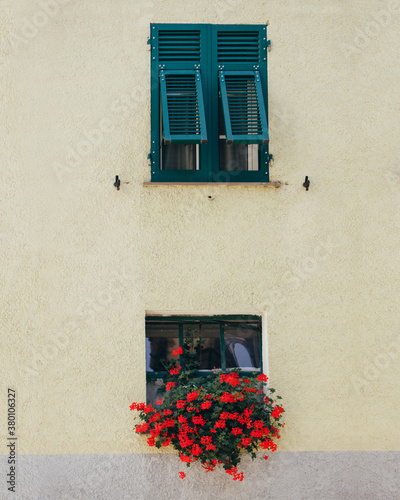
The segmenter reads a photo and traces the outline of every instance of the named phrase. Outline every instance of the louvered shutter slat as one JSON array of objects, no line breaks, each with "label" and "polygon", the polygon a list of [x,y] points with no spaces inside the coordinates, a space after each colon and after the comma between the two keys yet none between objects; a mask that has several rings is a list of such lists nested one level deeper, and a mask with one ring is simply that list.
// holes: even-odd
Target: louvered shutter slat
[{"label": "louvered shutter slat", "polygon": [[164,142],[167,144],[171,143],[180,144],[203,144],[207,143],[207,137],[203,97],[200,70],[161,70],[160,75],[161,105],[162,109],[163,129]]},{"label": "louvered shutter slat", "polygon": [[260,46],[259,33],[256,31],[219,31],[217,41],[217,56],[219,64],[230,63],[249,63],[256,64],[260,62]]},{"label": "louvered shutter slat", "polygon": [[174,31],[160,30],[159,35],[159,39],[158,58],[160,62],[200,62],[200,31],[196,30],[190,31]]},{"label": "louvered shutter slat", "polygon": [[269,139],[268,134],[267,121],[259,71],[219,71],[221,98],[225,124],[227,143],[263,144],[267,144]]}]

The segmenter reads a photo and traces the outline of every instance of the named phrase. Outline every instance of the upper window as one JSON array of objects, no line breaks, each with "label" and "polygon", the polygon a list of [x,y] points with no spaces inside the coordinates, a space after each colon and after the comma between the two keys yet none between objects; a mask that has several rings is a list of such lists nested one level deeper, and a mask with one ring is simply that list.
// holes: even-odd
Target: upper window
[{"label": "upper window", "polygon": [[262,372],[261,343],[261,317],[256,315],[223,315],[219,316],[169,316],[146,316],[146,362],[147,384],[147,398],[149,402],[156,399],[157,381],[166,374],[164,364],[173,358],[172,351],[180,346],[185,347],[192,338],[203,338],[202,348],[198,351],[198,360],[200,367],[200,373],[209,374],[212,369],[241,369],[242,373],[247,374],[255,372]]},{"label": "upper window", "polygon": [[269,143],[267,114],[267,33],[265,25],[151,24],[151,163],[152,181],[199,182],[268,182]]}]

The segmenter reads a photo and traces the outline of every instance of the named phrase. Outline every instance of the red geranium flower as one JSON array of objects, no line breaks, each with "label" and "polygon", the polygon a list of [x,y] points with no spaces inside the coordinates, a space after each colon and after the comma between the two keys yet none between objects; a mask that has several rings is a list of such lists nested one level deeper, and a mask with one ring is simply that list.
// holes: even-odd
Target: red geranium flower
[{"label": "red geranium flower", "polygon": [[235,399],[233,395],[227,392],[224,392],[222,396],[219,398],[221,402],[226,402],[230,403],[235,402]]},{"label": "red geranium flower", "polygon": [[187,401],[189,402],[195,400],[197,400],[198,395],[197,391],[194,391],[187,394]]},{"label": "red geranium flower", "polygon": [[220,383],[225,382],[229,384],[234,387],[240,385],[239,374],[237,373],[231,373],[227,374],[221,374],[220,377]]},{"label": "red geranium flower", "polygon": [[277,418],[279,418],[282,413],[283,413],[284,409],[282,407],[278,406],[276,406],[272,412],[272,417]]},{"label": "red geranium flower", "polygon": [[234,474],[233,480],[237,481],[235,480],[243,481],[244,475],[243,473],[238,473],[240,474]]},{"label": "red geranium flower", "polygon": [[201,465],[203,466],[202,467],[207,471],[213,471],[215,469],[215,465],[209,464],[210,463],[206,463]]},{"label": "red geranium flower", "polygon": [[179,346],[179,348],[175,350],[172,351],[172,355],[181,355],[183,352],[183,350],[181,346]]},{"label": "red geranium flower", "polygon": [[186,477],[186,474],[183,472],[179,472],[179,477],[182,479]]},{"label": "red geranium flower", "polygon": [[204,425],[206,422],[202,416],[200,415],[198,416],[194,416],[192,419],[193,423],[197,425],[204,426]]},{"label": "red geranium flower", "polygon": [[192,453],[194,456],[198,456],[199,455],[202,453],[202,450],[199,445],[195,444],[196,445],[193,445],[192,449]]},{"label": "red geranium flower", "polygon": [[260,381],[265,382],[269,379],[268,378],[265,374],[261,374],[257,376],[257,379]]},{"label": "red geranium flower", "polygon": [[175,386],[175,382],[168,382],[165,387],[167,391],[171,390],[171,388]]},{"label": "red geranium flower", "polygon": [[237,467],[232,466],[231,468],[226,470],[226,473],[230,475],[232,475],[236,474],[238,470]]},{"label": "red geranium flower", "polygon": [[170,369],[170,373],[171,375],[175,375],[179,374],[179,372],[181,368],[181,366],[179,365],[176,367],[174,367]]}]

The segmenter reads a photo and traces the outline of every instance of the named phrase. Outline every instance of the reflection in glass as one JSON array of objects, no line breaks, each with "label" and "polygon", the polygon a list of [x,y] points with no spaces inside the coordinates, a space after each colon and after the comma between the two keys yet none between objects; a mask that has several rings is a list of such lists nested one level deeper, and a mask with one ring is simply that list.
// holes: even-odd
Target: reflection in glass
[{"label": "reflection in glass", "polygon": [[225,126],[222,108],[221,97],[219,95],[219,171],[255,171],[259,170],[258,161],[258,151],[259,149],[257,144],[227,144],[226,137]]},{"label": "reflection in glass", "polygon": [[260,369],[261,365],[260,362],[261,358],[260,347],[260,331],[259,324],[241,323],[226,325],[225,328],[225,344],[226,368],[235,368],[239,367],[243,370],[248,370],[248,371]]},{"label": "reflection in glass", "polygon": [[220,139],[219,143],[220,157],[220,170],[227,171],[234,171],[249,170],[248,159],[248,145],[244,144],[227,144],[226,139]]},{"label": "reflection in glass", "polygon": [[221,368],[221,353],[220,330],[219,324],[209,324],[199,323],[195,325],[184,325],[184,335],[185,339],[193,338],[203,338],[204,340],[203,346],[197,358],[200,364],[200,370],[211,370],[215,368]]},{"label": "reflection in glass", "polygon": [[162,149],[162,170],[196,170],[196,144],[169,144],[167,145],[163,144]]},{"label": "reflection in glass", "polygon": [[161,323],[154,323],[146,322],[146,370],[150,372],[155,371],[165,371],[165,368],[161,361],[162,360],[167,361],[175,357],[172,356],[172,350],[179,348],[179,329],[178,324]]}]

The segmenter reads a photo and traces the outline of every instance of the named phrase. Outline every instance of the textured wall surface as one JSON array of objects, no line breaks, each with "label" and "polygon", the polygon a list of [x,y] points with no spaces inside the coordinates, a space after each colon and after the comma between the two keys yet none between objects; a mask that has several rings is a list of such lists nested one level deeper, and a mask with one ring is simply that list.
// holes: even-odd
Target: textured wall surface
[{"label": "textured wall surface", "polygon": [[[45,455],[37,456],[25,455],[20,457],[18,468],[18,499],[23,500],[74,500],[89,499],[110,500],[146,499],[165,500],[212,500],[216,498],[223,500],[269,499],[274,500],[288,499],[293,500],[375,500],[379,498],[394,500],[399,498],[400,482],[398,471],[400,452],[276,452],[267,462],[255,467],[251,460],[243,459],[246,469],[246,478],[243,482],[231,481],[222,470],[206,474],[199,466],[183,467],[179,465],[175,455],[145,455],[139,454],[121,455]],[[184,483],[178,476],[178,470],[185,470],[186,476]],[[11,494],[2,498],[16,498]]]},{"label": "textured wall surface", "polygon": [[[279,449],[291,451],[391,451],[400,449],[399,403],[400,399],[399,260],[400,157],[399,152],[400,2],[396,0],[261,1],[221,0],[81,0],[3,0],[0,4],[0,92],[2,148],[0,152],[0,307],[1,373],[0,414],[5,416],[7,386],[17,390],[18,454],[23,455],[71,455],[72,462],[80,454],[154,454],[132,430],[135,421],[128,405],[145,398],[145,311],[193,311],[238,313],[250,310],[266,313],[269,377],[283,398],[287,425]],[[147,42],[150,22],[261,23],[268,21],[272,50],[269,54],[270,149],[275,158],[270,180],[282,182],[281,188],[209,186],[142,186],[151,177],[148,162],[150,127],[149,52]],[[169,463],[169,453],[156,456],[154,463]],[[119,192],[112,186],[117,173],[123,181]],[[308,193],[302,186],[306,174],[312,181]],[[1,443],[5,443],[6,424],[0,426]],[[344,482],[351,476],[343,465]],[[363,455],[353,455],[362,467]],[[139,459],[132,458],[132,471]]]}]

